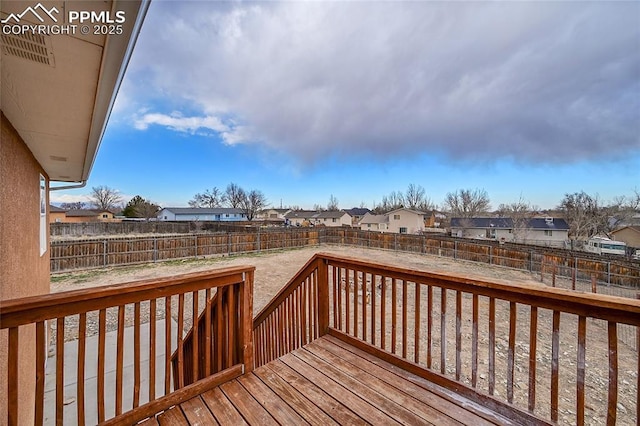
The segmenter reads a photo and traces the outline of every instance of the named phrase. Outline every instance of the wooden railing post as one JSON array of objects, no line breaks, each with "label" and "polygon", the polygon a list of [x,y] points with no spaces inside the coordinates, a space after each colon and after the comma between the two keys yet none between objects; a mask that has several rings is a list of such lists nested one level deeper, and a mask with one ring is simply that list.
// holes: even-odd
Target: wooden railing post
[{"label": "wooden railing post", "polygon": [[244,279],[241,292],[242,302],[242,341],[241,343],[243,351],[244,374],[252,371],[254,367],[253,327],[253,287],[254,271],[249,271],[244,273]]},{"label": "wooden railing post", "polygon": [[329,295],[328,264],[326,259],[319,257],[317,260],[317,268],[318,278],[317,282],[318,290],[318,305],[317,309],[318,321],[318,328],[319,336],[323,336],[328,332],[329,322]]}]

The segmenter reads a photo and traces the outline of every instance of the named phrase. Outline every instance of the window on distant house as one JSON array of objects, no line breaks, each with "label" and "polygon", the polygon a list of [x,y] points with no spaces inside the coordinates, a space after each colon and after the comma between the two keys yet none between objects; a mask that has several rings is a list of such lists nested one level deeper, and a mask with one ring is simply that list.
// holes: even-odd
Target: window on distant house
[{"label": "window on distant house", "polygon": [[552,230],[545,230],[544,233],[545,236],[552,236]]},{"label": "window on distant house", "polygon": [[332,218],[332,222],[335,223],[337,222],[337,219],[336,218]]},{"label": "window on distant house", "polygon": [[108,218],[108,214],[104,214],[103,213],[102,218],[107,219]]},{"label": "window on distant house", "polygon": [[400,216],[401,215],[397,214],[395,215],[394,215],[393,219],[396,220],[400,220]]},{"label": "window on distant house", "polygon": [[405,227],[400,227],[399,229],[399,233],[402,234],[407,234],[407,228]]},{"label": "window on distant house", "polygon": [[226,216],[228,219],[229,215],[230,214],[225,214],[225,218]]},{"label": "window on distant house", "polygon": [[371,224],[367,224],[367,227],[370,228],[371,228]]}]

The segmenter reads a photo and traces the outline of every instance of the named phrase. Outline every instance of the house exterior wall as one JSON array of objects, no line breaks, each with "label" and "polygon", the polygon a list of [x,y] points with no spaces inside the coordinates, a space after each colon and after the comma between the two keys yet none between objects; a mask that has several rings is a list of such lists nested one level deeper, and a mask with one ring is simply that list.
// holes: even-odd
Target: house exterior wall
[{"label": "house exterior wall", "polygon": [[[46,178],[45,197],[48,198],[48,178],[25,144],[3,113],[1,117],[0,159],[0,204],[3,210],[0,220],[0,278],[0,300],[5,300],[48,293],[50,289],[49,251],[47,247],[49,231],[48,219],[41,220],[40,207],[40,174]],[[35,326],[28,326],[19,328],[19,361],[18,378],[20,385],[18,397],[20,410],[17,424],[33,424],[35,391]],[[7,331],[0,332],[0,379],[0,417],[0,422],[7,420],[7,387],[7,354],[5,349],[8,344]],[[44,239],[46,251],[41,255],[40,232],[41,222],[44,226]],[[47,198],[45,204],[47,211],[49,203]]]},{"label": "house exterior wall", "polygon": [[49,222],[52,223],[57,223],[66,222],[66,216],[64,212],[50,212],[49,215]]},{"label": "house exterior wall", "polygon": [[352,223],[350,215],[345,214],[338,218],[320,218],[316,219],[316,224],[323,225],[328,227],[332,227],[351,226]]},{"label": "house exterior wall", "polygon": [[65,218],[62,222],[71,223],[82,223],[93,222],[97,222],[99,221],[97,216],[65,216]]},{"label": "house exterior wall", "polygon": [[193,222],[198,221],[246,221],[247,219],[246,215],[242,214],[236,214],[232,213],[228,214],[205,214],[201,215],[191,214],[176,214],[169,210],[163,209],[158,213],[157,217],[162,221],[189,221]]},{"label": "house exterior wall", "polygon": [[628,246],[633,247],[640,247],[640,232],[636,231],[631,228],[628,227],[615,231],[612,233],[616,241],[624,241]]},{"label": "house exterior wall", "polygon": [[551,230],[551,235],[546,235],[545,230],[535,229],[528,229],[526,236],[526,242],[531,242],[537,244],[547,244],[551,246],[555,246],[559,247],[563,246],[566,240],[568,240],[568,230]]},{"label": "house exterior wall", "polygon": [[[415,234],[425,229],[423,216],[404,210],[397,210],[389,213],[388,232],[400,233],[400,228],[406,228],[408,234]],[[395,217],[399,215],[399,219]]]}]

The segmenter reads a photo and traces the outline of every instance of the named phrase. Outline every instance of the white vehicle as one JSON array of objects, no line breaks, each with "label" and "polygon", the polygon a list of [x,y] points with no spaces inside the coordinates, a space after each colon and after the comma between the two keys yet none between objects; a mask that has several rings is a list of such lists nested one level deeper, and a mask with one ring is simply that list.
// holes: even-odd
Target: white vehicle
[{"label": "white vehicle", "polygon": [[626,255],[626,243],[619,241],[612,240],[608,238],[602,237],[591,237],[587,242],[585,249],[586,251],[598,254]]}]

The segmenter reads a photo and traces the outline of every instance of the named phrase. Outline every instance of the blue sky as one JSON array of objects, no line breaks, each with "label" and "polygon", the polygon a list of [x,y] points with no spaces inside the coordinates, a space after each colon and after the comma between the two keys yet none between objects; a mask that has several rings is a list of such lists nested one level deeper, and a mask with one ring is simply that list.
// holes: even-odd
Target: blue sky
[{"label": "blue sky", "polygon": [[485,188],[494,207],[522,198],[542,208],[554,208],[565,194],[583,190],[607,200],[640,188],[640,2],[447,3],[443,2],[181,2],[157,1],[152,2],[86,189],[51,192],[53,203],[85,199],[92,186],[105,185],[117,189],[126,199],[138,194],[163,206],[184,206],[197,192],[234,182],[247,189],[261,189],[272,205],[325,206],[333,193],[343,209],[364,204],[370,207],[391,191],[403,190],[411,183],[422,185],[433,202],[441,204],[447,192],[463,188]]}]

